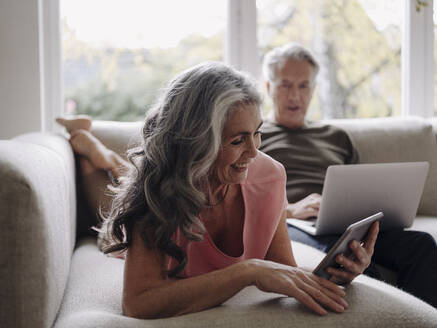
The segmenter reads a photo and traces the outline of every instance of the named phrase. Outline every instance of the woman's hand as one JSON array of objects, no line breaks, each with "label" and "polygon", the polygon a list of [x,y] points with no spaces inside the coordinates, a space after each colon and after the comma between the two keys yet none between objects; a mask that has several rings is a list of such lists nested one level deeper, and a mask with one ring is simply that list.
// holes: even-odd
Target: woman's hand
[{"label": "woman's hand", "polygon": [[340,254],[336,258],[336,262],[342,267],[337,269],[332,267],[326,269],[327,272],[332,275],[330,280],[338,284],[345,284],[349,283],[359,275],[363,273],[366,268],[370,265],[371,259],[374,251],[374,247],[379,230],[379,223],[375,222],[371,227],[365,241],[362,246],[357,240],[352,241],[349,246],[354,254],[350,259]]},{"label": "woman's hand", "polygon": [[295,203],[288,204],[287,209],[287,217],[291,217],[304,220],[311,217],[315,217],[318,215],[321,202],[321,194],[313,193],[299,201]]},{"label": "woman's hand", "polygon": [[336,312],[342,312],[349,306],[344,299],[345,291],[334,283],[325,279],[318,277],[310,272],[300,268],[285,265],[269,261],[253,260],[249,260],[255,269],[255,278],[254,283],[261,291],[283,294],[294,298],[318,314],[323,315],[327,314],[326,308],[330,309]]}]

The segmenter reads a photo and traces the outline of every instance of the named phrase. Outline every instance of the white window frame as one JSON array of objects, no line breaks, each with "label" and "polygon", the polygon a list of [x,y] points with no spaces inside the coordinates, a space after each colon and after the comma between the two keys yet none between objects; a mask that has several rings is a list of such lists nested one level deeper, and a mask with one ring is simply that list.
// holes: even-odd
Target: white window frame
[{"label": "white window frame", "polygon": [[42,112],[41,115],[41,123],[42,131],[49,131],[62,130],[59,126],[55,124],[55,118],[63,114],[64,110],[62,67],[62,61],[60,11],[60,5],[59,0],[38,0],[39,7],[38,20],[39,24],[40,64],[41,103]]},{"label": "white window frame", "polygon": [[257,78],[260,72],[260,71],[257,53],[257,19],[256,0],[228,0],[227,5],[227,25],[225,41],[225,62],[231,65],[237,69],[249,73]]},{"label": "white window frame", "polygon": [[419,12],[416,9],[416,0],[404,0],[404,18],[403,31],[402,54],[402,114],[406,116],[410,115],[419,116],[427,118],[433,117],[434,113],[434,43],[433,18],[433,0],[426,0],[427,6],[421,7]]}]

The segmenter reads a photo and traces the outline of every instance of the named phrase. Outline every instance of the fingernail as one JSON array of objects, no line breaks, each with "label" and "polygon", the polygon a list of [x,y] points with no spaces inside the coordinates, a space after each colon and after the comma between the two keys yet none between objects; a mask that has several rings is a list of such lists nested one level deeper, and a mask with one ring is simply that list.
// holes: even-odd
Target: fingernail
[{"label": "fingernail", "polygon": [[343,299],[341,299],[341,302],[344,307],[344,308],[348,308],[348,303]]}]

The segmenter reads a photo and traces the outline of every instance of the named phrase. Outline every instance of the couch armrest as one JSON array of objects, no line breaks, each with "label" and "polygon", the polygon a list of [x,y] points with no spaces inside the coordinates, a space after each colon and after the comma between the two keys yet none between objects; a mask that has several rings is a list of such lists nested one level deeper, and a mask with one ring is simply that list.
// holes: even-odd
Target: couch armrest
[{"label": "couch armrest", "polygon": [[69,274],[71,257],[75,242],[76,226],[76,203],[74,158],[69,143],[64,137],[53,134],[34,133],[7,140],[0,141],[0,244],[2,250],[0,256],[0,322],[3,327],[50,327],[53,323],[61,303]]}]

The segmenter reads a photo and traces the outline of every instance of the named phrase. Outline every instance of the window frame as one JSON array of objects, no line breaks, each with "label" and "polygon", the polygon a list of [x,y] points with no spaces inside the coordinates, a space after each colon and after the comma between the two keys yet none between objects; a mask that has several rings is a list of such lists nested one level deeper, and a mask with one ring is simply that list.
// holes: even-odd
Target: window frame
[{"label": "window frame", "polygon": [[402,51],[402,92],[402,112],[403,116],[413,115],[427,118],[434,117],[434,42],[433,19],[433,0],[426,0],[427,6],[421,7],[419,11],[416,10],[416,0],[404,0],[404,13]]},{"label": "window frame", "polygon": [[55,118],[62,115],[64,111],[63,82],[62,69],[62,56],[60,10],[60,5],[59,0],[38,0],[38,19],[40,62],[41,108],[41,131],[62,131],[61,127],[55,124]]}]

